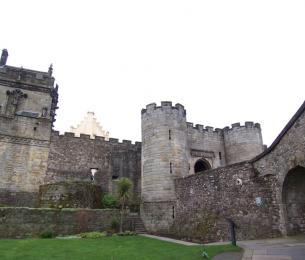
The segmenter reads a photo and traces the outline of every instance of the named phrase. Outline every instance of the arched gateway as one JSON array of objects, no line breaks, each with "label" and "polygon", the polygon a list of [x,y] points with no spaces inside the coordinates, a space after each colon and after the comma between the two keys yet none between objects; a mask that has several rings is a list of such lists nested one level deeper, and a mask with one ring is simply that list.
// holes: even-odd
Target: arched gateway
[{"label": "arched gateway", "polygon": [[200,159],[198,160],[197,160],[194,166],[194,172],[196,173],[201,172],[206,170],[211,169],[211,167],[209,163],[206,160]]},{"label": "arched gateway", "polygon": [[282,195],[284,208],[286,219],[286,223],[287,235],[293,235],[303,233],[305,233],[305,168],[298,166],[288,172],[283,184],[283,188]]}]

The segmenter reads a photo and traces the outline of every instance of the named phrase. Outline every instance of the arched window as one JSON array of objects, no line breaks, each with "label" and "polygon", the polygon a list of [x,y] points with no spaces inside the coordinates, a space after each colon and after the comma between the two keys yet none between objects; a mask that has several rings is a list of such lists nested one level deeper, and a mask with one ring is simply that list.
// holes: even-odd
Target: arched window
[{"label": "arched window", "polygon": [[196,173],[201,172],[206,170],[211,169],[211,167],[209,163],[206,160],[200,159],[198,160],[197,160],[194,166],[194,172]]}]

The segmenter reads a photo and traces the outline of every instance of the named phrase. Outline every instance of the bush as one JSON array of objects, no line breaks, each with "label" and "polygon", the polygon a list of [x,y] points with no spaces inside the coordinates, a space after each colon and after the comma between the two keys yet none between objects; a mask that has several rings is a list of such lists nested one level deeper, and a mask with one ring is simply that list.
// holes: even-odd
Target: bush
[{"label": "bush", "polygon": [[135,232],[130,231],[127,231],[123,232],[117,233],[118,236],[134,236],[138,234]]},{"label": "bush", "polygon": [[56,234],[52,231],[49,230],[47,231],[42,232],[39,236],[40,238],[47,239],[56,237]]},{"label": "bush", "polygon": [[118,202],[117,198],[109,194],[107,194],[103,196],[102,201],[102,208],[118,208]]},{"label": "bush", "polygon": [[0,203],[0,207],[9,207],[7,205]]},{"label": "bush", "polygon": [[119,229],[119,222],[115,219],[113,219],[111,223],[111,227],[110,225],[112,231],[113,229],[116,233]]},{"label": "bush", "polygon": [[82,238],[96,239],[101,238],[107,236],[107,233],[105,232],[88,232],[86,233],[81,233],[79,236]]}]

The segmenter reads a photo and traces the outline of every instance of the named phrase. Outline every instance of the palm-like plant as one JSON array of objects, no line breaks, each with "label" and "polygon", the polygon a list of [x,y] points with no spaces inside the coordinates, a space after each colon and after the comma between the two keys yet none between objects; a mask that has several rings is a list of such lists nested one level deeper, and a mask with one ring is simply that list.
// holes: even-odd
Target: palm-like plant
[{"label": "palm-like plant", "polygon": [[118,197],[120,202],[121,208],[121,213],[120,228],[120,232],[124,231],[123,230],[123,219],[126,207],[126,205],[130,197],[130,192],[132,187],[132,183],[131,182],[128,178],[124,177],[122,178],[121,178],[117,181],[117,185]]}]

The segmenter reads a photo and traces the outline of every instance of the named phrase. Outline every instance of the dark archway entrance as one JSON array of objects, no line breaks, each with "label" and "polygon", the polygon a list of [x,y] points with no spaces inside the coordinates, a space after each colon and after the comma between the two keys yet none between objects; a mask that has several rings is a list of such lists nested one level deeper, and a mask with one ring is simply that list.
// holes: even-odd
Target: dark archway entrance
[{"label": "dark archway entrance", "polygon": [[202,159],[198,159],[200,160],[197,160],[194,167],[194,171],[195,173],[204,171],[210,169],[211,169],[211,168],[210,164],[206,161]]},{"label": "dark archway entrance", "polygon": [[289,171],[284,181],[283,188],[283,192],[282,194],[283,198],[284,210],[286,210],[286,221],[287,235],[293,235],[303,233],[305,233],[305,168],[298,166],[297,167]]}]

